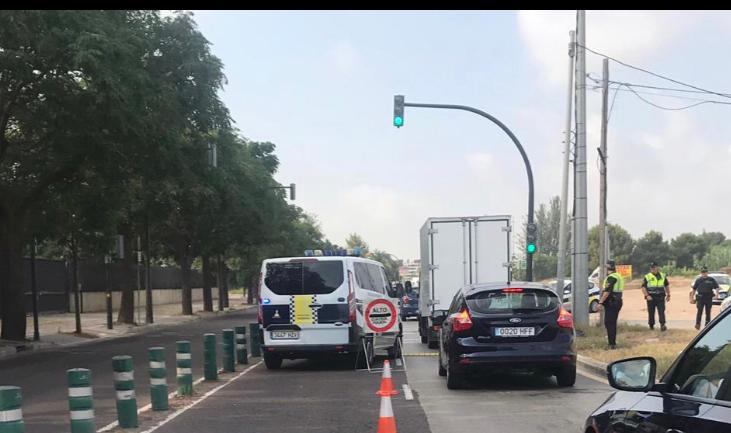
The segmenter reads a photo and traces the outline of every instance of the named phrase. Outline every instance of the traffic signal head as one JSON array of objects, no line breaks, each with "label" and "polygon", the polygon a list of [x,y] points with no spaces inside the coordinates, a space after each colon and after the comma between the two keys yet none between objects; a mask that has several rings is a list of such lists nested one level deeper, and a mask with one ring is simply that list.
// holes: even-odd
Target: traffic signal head
[{"label": "traffic signal head", "polygon": [[393,122],[394,126],[400,128],[404,123],[404,103],[405,97],[402,95],[394,95],[394,111]]},{"label": "traffic signal head", "polygon": [[295,200],[295,183],[291,183],[290,186],[290,200]]},{"label": "traffic signal head", "polygon": [[533,223],[527,224],[526,246],[526,250],[528,254],[532,254],[536,252],[537,248],[537,225]]}]

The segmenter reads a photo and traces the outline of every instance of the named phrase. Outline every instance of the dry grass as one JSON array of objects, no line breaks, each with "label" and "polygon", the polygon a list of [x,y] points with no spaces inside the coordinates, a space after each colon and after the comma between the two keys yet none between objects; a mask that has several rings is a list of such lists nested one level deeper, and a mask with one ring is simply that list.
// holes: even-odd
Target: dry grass
[{"label": "dry grass", "polygon": [[619,325],[618,330],[618,335],[617,339],[618,345],[616,350],[607,350],[607,341],[604,327],[590,327],[586,332],[586,337],[577,337],[578,350],[580,354],[604,362],[611,362],[619,359],[640,356],[653,356],[658,362],[658,376],[664,373],[678,355],[697,334],[697,330],[668,329],[665,333],[658,330],[650,330],[644,326],[630,325]]}]

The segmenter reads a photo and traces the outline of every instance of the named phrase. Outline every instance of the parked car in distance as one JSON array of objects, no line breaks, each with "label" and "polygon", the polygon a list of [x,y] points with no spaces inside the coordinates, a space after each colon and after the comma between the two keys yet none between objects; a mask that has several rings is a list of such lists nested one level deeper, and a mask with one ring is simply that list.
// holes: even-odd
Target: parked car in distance
[{"label": "parked car in distance", "polygon": [[[596,313],[598,310],[598,305],[601,295],[601,288],[589,279],[588,284],[588,293],[589,313]],[[564,280],[563,299],[563,304],[564,308],[571,312],[572,280]],[[549,286],[555,290],[557,282],[558,281],[554,280],[549,283]]]},{"label": "parked car in distance", "polygon": [[620,360],[608,365],[607,372],[610,385],[619,390],[613,394],[595,411],[587,418],[583,432],[590,433],[624,432],[629,433],[718,433],[731,431],[731,335],[731,309],[727,308],[714,319],[682,352],[660,380],[656,383],[656,360],[651,357],[639,357]]},{"label": "parked car in distance", "polygon": [[509,283],[488,283],[465,286],[458,291],[452,301],[439,333],[439,376],[447,376],[447,388],[458,389],[463,386],[468,375],[479,371],[520,370],[531,370],[555,375],[559,386],[573,386],[576,379],[576,356],[575,333],[572,315],[562,307],[560,299],[552,289],[544,284],[531,282],[513,282]]},{"label": "parked car in distance", "polygon": [[719,285],[719,295],[718,299],[714,299],[713,302],[714,305],[720,305],[725,299],[729,297],[729,289],[731,286],[731,277],[727,273],[719,272],[712,272],[708,275],[715,279]]}]

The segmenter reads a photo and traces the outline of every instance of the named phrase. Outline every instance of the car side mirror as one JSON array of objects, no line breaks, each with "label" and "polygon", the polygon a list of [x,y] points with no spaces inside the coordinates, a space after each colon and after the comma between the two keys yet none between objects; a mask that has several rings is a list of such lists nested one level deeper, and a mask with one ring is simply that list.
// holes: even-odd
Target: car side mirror
[{"label": "car side mirror", "polygon": [[651,357],[636,357],[615,361],[607,366],[607,375],[610,386],[623,391],[640,392],[646,392],[652,389],[655,384],[656,369],[657,365],[656,360]]}]

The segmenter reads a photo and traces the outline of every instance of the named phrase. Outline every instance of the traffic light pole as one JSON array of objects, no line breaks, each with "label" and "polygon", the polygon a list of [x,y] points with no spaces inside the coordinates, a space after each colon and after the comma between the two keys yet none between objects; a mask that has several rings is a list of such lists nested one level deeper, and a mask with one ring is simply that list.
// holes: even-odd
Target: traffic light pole
[{"label": "traffic light pole", "polygon": [[[508,135],[515,145],[520,153],[525,165],[528,181],[528,226],[532,225],[534,221],[534,186],[532,170],[528,157],[523,147],[517,138],[510,129],[499,120],[493,116],[481,110],[469,106],[445,104],[434,104],[412,103],[403,102],[403,107],[432,108],[468,111],[479,115],[489,120],[498,126]],[[533,253],[526,253],[526,281],[533,281]],[[400,121],[401,125],[403,124],[403,116]]]}]

